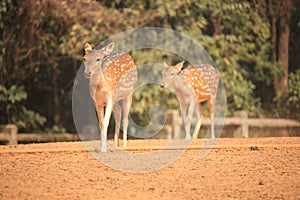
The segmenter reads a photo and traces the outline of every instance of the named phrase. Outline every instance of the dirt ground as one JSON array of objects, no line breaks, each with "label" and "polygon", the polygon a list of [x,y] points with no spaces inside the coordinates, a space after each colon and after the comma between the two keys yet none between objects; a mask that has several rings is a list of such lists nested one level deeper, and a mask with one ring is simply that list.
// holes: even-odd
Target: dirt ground
[{"label": "dirt ground", "polygon": [[[218,139],[217,144],[206,157],[200,159],[199,156],[202,140],[197,140],[184,154],[171,164],[161,169],[146,173],[130,173],[113,169],[98,161],[80,142],[36,144],[9,146],[0,146],[0,199],[125,199],[260,199],[300,199],[300,137],[293,138],[265,138],[231,139]],[[129,148],[136,149],[144,145],[144,151],[156,149],[148,146],[158,146],[166,142],[161,140],[128,141]]]}]

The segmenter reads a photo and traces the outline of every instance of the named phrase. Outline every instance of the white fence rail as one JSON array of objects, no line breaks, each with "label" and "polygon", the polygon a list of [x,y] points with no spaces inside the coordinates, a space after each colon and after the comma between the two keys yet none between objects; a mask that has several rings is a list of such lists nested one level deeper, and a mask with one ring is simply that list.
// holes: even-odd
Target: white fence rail
[{"label": "white fence rail", "polygon": [[78,135],[78,134],[63,133],[51,134],[45,134],[25,133],[18,133],[18,128],[15,124],[10,124],[5,126],[1,134],[1,131],[0,134],[0,142],[3,144],[11,145],[15,145],[19,143],[35,143],[50,142],[71,141],[79,141],[80,139]]},{"label": "white fence rail", "polygon": [[[285,119],[277,119],[265,118],[261,119],[257,118],[248,118],[247,113],[242,111],[236,113],[234,117],[222,119],[215,118],[215,124],[216,126],[224,123],[223,127],[223,131],[220,137],[259,137],[274,136],[274,135],[270,134],[266,134],[266,132],[269,132],[281,130],[282,133],[275,135],[275,136],[300,136],[300,122],[295,120]],[[18,133],[18,126],[11,124],[5,126],[1,134],[0,131],[0,143],[3,144],[14,145],[20,143],[30,143],[49,142],[72,141],[80,141],[78,134],[63,133],[51,134]],[[180,127],[181,122],[180,113],[176,110],[170,110],[167,115],[167,119],[165,127],[166,132],[162,131],[157,138],[174,138],[180,131],[181,125]],[[202,122],[202,128],[205,126],[210,126],[211,120],[208,118],[204,118]]]},{"label": "white fence rail", "polygon": [[[234,117],[225,118],[215,118],[215,125],[223,125],[223,129],[221,137],[246,137],[244,138],[253,137],[279,136],[300,136],[300,122],[295,120],[287,119],[261,118],[248,118],[247,112],[243,111],[239,111],[234,114]],[[163,134],[168,136],[165,138],[173,138],[177,135],[181,135],[179,133],[181,128],[180,126],[181,118],[178,110],[170,110],[167,115],[166,130]],[[210,118],[204,118],[202,122],[202,130],[204,126],[210,126],[211,122]],[[281,132],[277,134],[272,134],[272,130],[274,132]],[[192,124],[196,123],[196,119],[193,119]]]}]

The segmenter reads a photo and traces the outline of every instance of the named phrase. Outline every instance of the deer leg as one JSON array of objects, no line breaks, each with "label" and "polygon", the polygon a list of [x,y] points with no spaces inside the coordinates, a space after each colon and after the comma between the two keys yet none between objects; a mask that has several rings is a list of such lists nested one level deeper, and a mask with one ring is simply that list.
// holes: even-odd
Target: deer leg
[{"label": "deer leg", "polygon": [[101,140],[102,144],[101,148],[101,152],[107,152],[107,131],[110,118],[112,111],[112,100],[110,100],[112,99],[108,100],[105,111],[105,115],[103,121],[103,131],[101,131]]},{"label": "deer leg", "polygon": [[201,104],[196,103],[195,107],[195,111],[196,115],[197,123],[195,127],[193,135],[193,139],[197,139],[198,137],[199,130],[200,130],[203,118],[203,116],[201,112],[200,105]]},{"label": "deer leg", "polygon": [[103,137],[104,129],[104,125],[103,121],[104,113],[104,107],[96,106],[97,113],[99,126],[100,130],[101,138],[102,145],[101,145],[103,148],[103,141],[104,135]]},{"label": "deer leg", "polygon": [[186,135],[185,139],[187,140],[191,139],[190,129],[191,123],[191,121],[195,105],[195,101],[192,101],[189,106],[188,113],[186,120],[185,128],[186,130]]},{"label": "deer leg", "polygon": [[119,140],[120,126],[120,125],[122,113],[122,110],[118,102],[113,106],[113,110],[115,121],[115,133],[114,138],[115,144],[118,148],[119,144]]},{"label": "deer leg", "polygon": [[103,132],[104,126],[103,122],[103,118],[104,112],[103,114],[104,108],[102,107],[98,107],[96,106],[97,113],[99,126],[101,134]]},{"label": "deer leg", "polygon": [[214,139],[215,138],[214,129],[214,101],[215,101],[212,97],[209,101],[210,119],[211,117],[211,139]]},{"label": "deer leg", "polygon": [[182,124],[185,130],[186,135],[187,134],[186,125],[187,124],[186,119],[186,112],[187,104],[186,103],[182,103],[180,104],[181,116],[182,120]]},{"label": "deer leg", "polygon": [[131,95],[129,96],[125,99],[123,101],[123,139],[124,143],[123,146],[126,147],[127,145],[127,138],[128,122],[128,118],[129,112],[131,105],[132,101],[132,97]]}]

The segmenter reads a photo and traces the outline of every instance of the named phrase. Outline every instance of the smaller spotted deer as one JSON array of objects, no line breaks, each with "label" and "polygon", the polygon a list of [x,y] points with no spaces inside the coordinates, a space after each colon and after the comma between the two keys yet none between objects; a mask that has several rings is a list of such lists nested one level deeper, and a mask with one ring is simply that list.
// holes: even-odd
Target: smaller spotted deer
[{"label": "smaller spotted deer", "polygon": [[[122,101],[123,109],[123,133],[124,147],[126,147],[127,143],[128,116],[132,101],[132,93],[137,80],[137,73],[136,66],[132,58],[129,54],[112,54],[114,43],[111,43],[99,50],[93,49],[90,44],[86,43],[85,46],[85,54],[83,58],[85,69],[84,76],[90,79],[89,82],[90,95],[94,102],[96,108],[101,134],[101,151],[106,153],[107,149],[106,139],[107,141],[107,130],[110,118],[112,112],[114,112],[115,122],[115,133],[114,138],[116,146],[119,146],[119,138],[120,126],[122,115],[122,109],[118,101]],[[104,111],[104,106],[105,108],[105,114]]]},{"label": "smaller spotted deer", "polygon": [[[169,66],[164,62],[164,68],[162,72],[162,82],[161,87],[164,88],[168,86],[172,86],[175,90],[176,95],[180,103],[181,112],[182,118],[182,122],[184,126],[186,134],[186,139],[191,139],[190,130],[190,125],[194,110],[195,109],[196,116],[197,118],[197,122],[193,136],[196,139],[201,126],[203,116],[200,111],[200,103],[207,101],[209,106],[211,122],[211,138],[215,138],[214,131],[214,107],[218,86],[219,81],[219,77],[216,71],[212,66],[207,64],[203,64],[198,66],[190,66],[183,68],[183,61],[175,66]],[[190,103],[190,105],[187,113],[187,108]]]}]

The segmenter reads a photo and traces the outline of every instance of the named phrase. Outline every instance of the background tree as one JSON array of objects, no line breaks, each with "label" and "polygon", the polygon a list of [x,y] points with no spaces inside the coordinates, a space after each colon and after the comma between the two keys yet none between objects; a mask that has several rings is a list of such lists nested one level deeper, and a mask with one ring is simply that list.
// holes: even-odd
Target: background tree
[{"label": "background tree", "polygon": [[[129,29],[148,26],[155,26],[175,29],[191,37],[201,44],[215,60],[225,85],[228,99],[228,116],[238,109],[247,110],[251,116],[275,116],[295,118],[299,119],[299,115],[295,114],[294,110],[299,108],[299,67],[300,2],[291,0],[283,1],[268,0],[236,1],[201,0],[197,2],[180,0],[174,1],[136,1],[126,0],[122,1],[64,0],[60,1],[42,0],[32,1],[2,0],[0,7],[0,124],[11,123],[17,123],[21,130],[28,132],[36,131],[61,132],[66,131],[75,132],[72,116],[71,107],[72,86],[78,70],[81,64],[82,51],[85,41],[96,45],[110,36]],[[162,103],[169,108],[178,108],[178,103],[169,91],[165,92],[160,90],[154,84],[137,91],[134,95],[135,103],[130,113],[142,123],[146,124],[149,119],[145,114],[151,105]],[[137,64],[158,63],[165,61],[172,65],[182,60],[179,56],[157,50],[142,50],[131,52]],[[160,96],[169,100],[161,102]],[[152,73],[159,74],[158,68]]]},{"label": "background tree", "polygon": [[271,38],[272,50],[271,59],[275,62],[279,62],[282,73],[274,79],[274,88],[277,95],[283,92],[288,92],[288,82],[289,50],[290,28],[292,10],[293,8],[293,0],[282,0],[278,1],[270,0],[253,0],[253,3],[256,9],[267,23],[271,32]]}]

